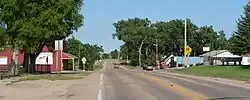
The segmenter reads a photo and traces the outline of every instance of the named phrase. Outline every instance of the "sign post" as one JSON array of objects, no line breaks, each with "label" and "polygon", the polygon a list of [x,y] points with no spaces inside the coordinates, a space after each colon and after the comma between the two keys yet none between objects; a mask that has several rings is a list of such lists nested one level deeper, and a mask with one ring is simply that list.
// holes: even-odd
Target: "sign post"
[{"label": "sign post", "polygon": [[192,51],[192,48],[188,46],[187,45],[184,51],[185,53],[188,57],[186,61],[187,66],[188,66],[188,62],[189,56]]},{"label": "sign post", "polygon": [[[59,55],[58,57],[59,53],[59,50],[61,54],[60,55],[62,54],[63,46],[63,40],[55,40],[55,44],[56,56],[56,69],[58,74],[60,74],[59,61],[62,61],[60,60],[62,59],[59,60]],[[62,57],[61,55],[60,59],[61,57]],[[61,65],[61,64],[60,63],[60,65]]]},{"label": "sign post", "polygon": [[85,65],[87,60],[84,56],[82,59],[83,67],[83,71],[85,71]]}]

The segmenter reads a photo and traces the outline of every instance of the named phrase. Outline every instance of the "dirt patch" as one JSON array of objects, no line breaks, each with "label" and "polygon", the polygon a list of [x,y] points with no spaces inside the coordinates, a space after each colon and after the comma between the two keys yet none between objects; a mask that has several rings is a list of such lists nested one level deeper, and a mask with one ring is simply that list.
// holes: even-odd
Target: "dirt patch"
[{"label": "dirt patch", "polygon": [[1,92],[2,91],[0,96],[6,100],[46,100],[61,100],[67,97],[68,94],[67,94],[70,89],[75,85],[73,84],[78,84],[82,82],[83,80],[81,79],[79,80],[58,80],[54,81],[46,80],[42,80],[24,81],[18,82],[14,84],[0,87]]}]

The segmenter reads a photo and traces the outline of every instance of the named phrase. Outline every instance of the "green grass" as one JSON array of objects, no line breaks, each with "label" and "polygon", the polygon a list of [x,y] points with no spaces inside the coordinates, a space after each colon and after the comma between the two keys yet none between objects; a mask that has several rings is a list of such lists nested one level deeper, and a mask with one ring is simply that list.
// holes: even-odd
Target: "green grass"
[{"label": "green grass", "polygon": [[100,68],[104,68],[103,67],[104,60],[96,62],[93,66],[93,71],[96,71],[102,69]]},{"label": "green grass", "polygon": [[196,66],[198,67],[194,67],[179,69],[174,69],[173,72],[181,73],[186,74],[190,74],[200,76],[217,77],[223,78],[234,79],[238,80],[247,81],[249,84],[250,82],[250,66]]},{"label": "green grass", "polygon": [[19,79],[19,81],[27,81],[38,80],[42,80],[42,79],[54,81],[57,80],[72,80],[79,79],[83,79],[85,75],[89,75],[88,74],[80,75],[76,76],[76,75],[69,76],[71,75],[67,75],[59,74],[61,75],[53,74],[48,74],[44,75],[37,75],[27,76]]},{"label": "green grass", "polygon": [[134,69],[138,67],[135,66],[127,66],[128,69]]}]

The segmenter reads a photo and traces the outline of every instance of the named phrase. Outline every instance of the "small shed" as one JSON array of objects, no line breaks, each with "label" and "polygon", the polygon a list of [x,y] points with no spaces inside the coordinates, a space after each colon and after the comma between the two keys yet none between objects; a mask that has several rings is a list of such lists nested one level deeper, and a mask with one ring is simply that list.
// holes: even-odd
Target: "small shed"
[{"label": "small shed", "polygon": [[203,57],[203,64],[206,65],[225,65],[226,62],[226,65],[241,65],[242,57],[237,55],[232,54],[232,53],[227,50],[213,50],[215,51],[208,52],[199,56]]}]

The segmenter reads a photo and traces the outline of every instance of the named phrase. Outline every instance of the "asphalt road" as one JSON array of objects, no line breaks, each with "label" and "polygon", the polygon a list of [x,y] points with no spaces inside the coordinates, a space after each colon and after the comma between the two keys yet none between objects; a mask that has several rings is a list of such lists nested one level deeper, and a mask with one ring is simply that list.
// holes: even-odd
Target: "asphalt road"
[{"label": "asphalt road", "polygon": [[248,89],[237,87],[219,83],[189,78],[176,76],[172,76],[167,74],[154,72],[135,71],[131,71],[122,69],[115,69],[111,63],[107,63],[104,68],[101,75],[101,83],[100,81],[101,88],[98,93],[98,99],[101,100],[207,100],[205,99],[214,100],[250,100],[250,90]]},{"label": "asphalt road", "polygon": [[125,70],[119,69],[115,69],[111,66],[113,65],[109,65],[103,73],[103,100],[186,100],[186,99],[185,95],[177,93],[178,92],[174,91],[171,89],[163,87],[152,80],[150,79],[146,79],[142,76],[137,75]]}]

